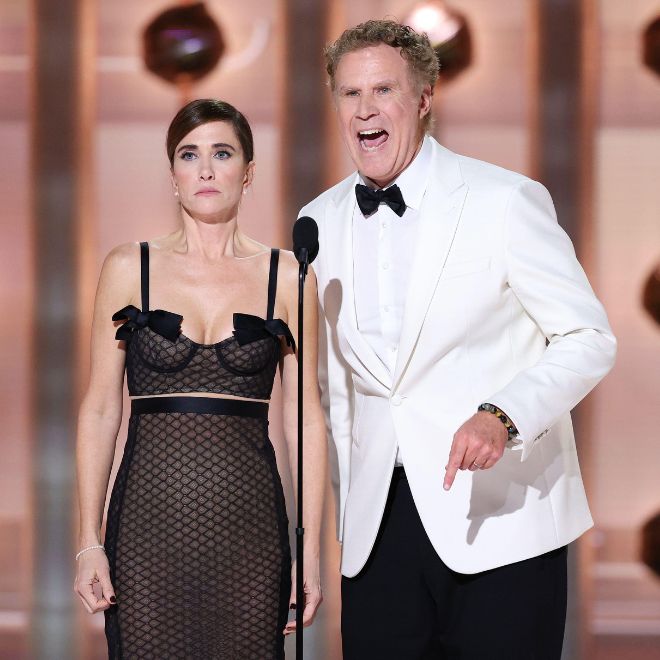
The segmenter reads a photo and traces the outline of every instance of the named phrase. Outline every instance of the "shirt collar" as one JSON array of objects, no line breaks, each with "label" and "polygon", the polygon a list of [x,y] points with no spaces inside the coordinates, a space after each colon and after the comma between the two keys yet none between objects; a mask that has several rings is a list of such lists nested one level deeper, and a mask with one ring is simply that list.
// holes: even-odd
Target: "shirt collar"
[{"label": "shirt collar", "polygon": [[[388,187],[395,184],[399,186],[407,207],[417,210],[420,208],[427,184],[432,152],[432,147],[430,139],[427,134],[423,139],[421,148],[418,153],[408,167],[402,171],[398,177]],[[360,183],[367,185],[363,177],[358,173]]]}]

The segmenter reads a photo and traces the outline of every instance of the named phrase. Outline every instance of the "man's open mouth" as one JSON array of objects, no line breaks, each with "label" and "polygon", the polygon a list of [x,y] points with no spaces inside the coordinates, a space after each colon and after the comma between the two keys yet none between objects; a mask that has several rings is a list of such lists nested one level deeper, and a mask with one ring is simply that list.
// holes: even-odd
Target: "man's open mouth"
[{"label": "man's open mouth", "polygon": [[371,129],[363,130],[358,132],[358,140],[363,150],[372,151],[377,149],[385,143],[389,139],[389,134],[383,129],[374,128],[376,129]]}]

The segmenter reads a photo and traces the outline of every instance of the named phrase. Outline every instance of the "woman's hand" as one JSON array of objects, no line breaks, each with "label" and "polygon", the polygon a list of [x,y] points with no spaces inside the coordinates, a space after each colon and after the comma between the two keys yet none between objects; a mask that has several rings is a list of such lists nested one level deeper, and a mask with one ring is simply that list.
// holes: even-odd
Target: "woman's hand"
[{"label": "woman's hand", "polygon": [[[323,599],[320,581],[320,568],[318,559],[310,559],[309,561],[305,560],[305,564],[303,580],[304,601],[303,622],[303,626],[306,627],[312,624],[315,614]],[[303,604],[296,603],[296,563],[294,562],[292,568],[292,586],[290,600],[290,609],[295,610],[297,606],[303,606]],[[296,629],[296,619],[285,624],[284,635],[292,634]]]},{"label": "woman's hand", "polygon": [[[109,566],[105,553],[100,547],[83,553],[79,558],[77,574],[74,585],[74,591],[78,594],[86,610],[91,614],[105,610],[116,603],[115,593],[110,579]],[[94,588],[97,583],[100,587],[100,597],[97,598]]]}]

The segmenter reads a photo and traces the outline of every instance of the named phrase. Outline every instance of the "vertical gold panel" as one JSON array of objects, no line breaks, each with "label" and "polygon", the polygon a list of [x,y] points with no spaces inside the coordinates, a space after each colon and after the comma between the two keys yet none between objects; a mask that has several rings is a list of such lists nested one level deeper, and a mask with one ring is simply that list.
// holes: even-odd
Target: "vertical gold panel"
[{"label": "vertical gold panel", "polygon": [[[592,286],[598,290],[594,258],[593,231],[594,227],[594,196],[595,126],[598,98],[598,74],[600,69],[599,30],[599,18],[597,0],[581,0],[581,36],[579,125],[580,183],[578,205],[579,220],[578,231],[578,243],[580,260],[589,276]],[[593,533],[589,532],[576,545],[576,572],[579,615],[575,646],[580,658],[593,658],[593,638],[590,631],[593,609]],[[592,492],[595,481],[593,473],[594,415],[592,398],[588,397],[580,406],[579,413],[575,421],[575,431],[579,441],[580,457],[585,485],[588,494]]]},{"label": "vertical gold panel", "polygon": [[[95,172],[96,102],[97,65],[97,7],[95,2],[78,0],[76,65],[78,92],[76,155],[77,186],[75,192],[76,205],[75,232],[76,294],[76,328],[74,385],[76,411],[87,385],[89,375],[90,353],[91,315],[98,275],[96,257],[98,238],[94,220],[96,213]],[[93,656],[88,626],[82,625],[89,616],[80,603],[76,602],[76,657],[87,659]],[[78,504],[73,509],[71,533],[75,549],[78,536]],[[77,501],[74,482],[74,501]]]}]

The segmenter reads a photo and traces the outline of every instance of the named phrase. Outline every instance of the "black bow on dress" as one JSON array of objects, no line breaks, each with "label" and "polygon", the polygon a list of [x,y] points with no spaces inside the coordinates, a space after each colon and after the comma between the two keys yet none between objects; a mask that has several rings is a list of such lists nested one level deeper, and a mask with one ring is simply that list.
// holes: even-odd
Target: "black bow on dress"
[{"label": "black bow on dress", "polygon": [[242,346],[249,343],[270,336],[275,337],[284,336],[287,346],[292,347],[295,352],[295,342],[292,334],[287,324],[280,319],[274,319],[266,320],[260,317],[252,315],[239,313],[235,313],[233,316],[234,329],[233,334],[238,344]]},{"label": "black bow on dress", "polygon": [[355,185],[355,192],[358,205],[364,216],[368,216],[376,211],[381,202],[387,204],[400,218],[405,213],[406,207],[400,188],[395,184],[384,190],[374,190],[362,184]]},{"label": "black bow on dress", "polygon": [[180,331],[180,327],[183,317],[180,315],[158,309],[146,312],[141,311],[133,305],[129,305],[117,312],[112,317],[112,321],[126,321],[117,329],[116,336],[116,340],[121,340],[130,341],[134,331],[141,328],[148,327],[158,334],[171,341],[175,341],[179,335]]}]

